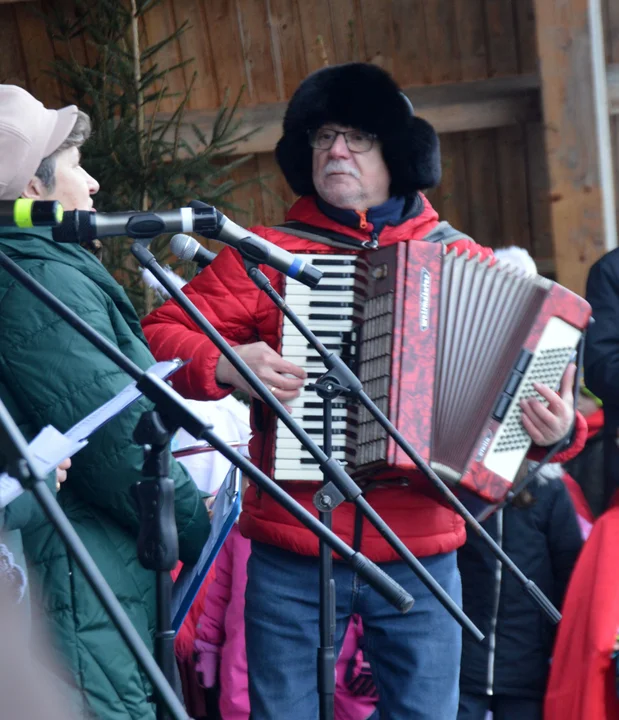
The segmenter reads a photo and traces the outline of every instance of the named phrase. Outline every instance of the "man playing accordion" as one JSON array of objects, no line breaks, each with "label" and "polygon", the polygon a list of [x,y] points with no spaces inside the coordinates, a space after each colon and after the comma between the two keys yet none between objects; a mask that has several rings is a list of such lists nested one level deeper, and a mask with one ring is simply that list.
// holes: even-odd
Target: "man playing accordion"
[{"label": "man playing accordion", "polygon": [[[276,155],[289,186],[300,196],[286,218],[347,238],[352,253],[375,247],[422,240],[438,223],[438,215],[421,192],[440,183],[439,139],[431,125],[415,116],[411,104],[386,72],[370,64],[354,63],[321,69],[304,80],[289,102]],[[252,719],[289,718],[315,720],[318,716],[316,653],[319,635],[318,539],[257,487],[251,485],[245,496],[240,529],[252,542],[246,599],[247,646]],[[334,563],[337,607],[336,650],[339,646],[352,612],[363,618],[367,651],[380,696],[380,716],[396,720],[448,720],[457,716],[461,629],[373,527],[364,522],[353,505],[344,503],[333,512],[333,532],[377,563],[416,599],[412,612],[402,615],[359,579],[346,564]],[[298,396],[306,377],[306,370],[281,357],[281,315],[272,303],[249,279],[239,254],[226,248],[186,289],[190,298],[276,396],[285,404]],[[425,481],[419,472],[419,482],[386,484],[366,491],[367,500],[454,599],[462,601],[455,551],[466,538],[464,521],[431,492],[416,489]],[[174,377],[174,385],[182,394],[197,399],[219,399],[236,388],[253,393],[232,366],[174,303],[168,302],[145,319],[143,329],[158,360],[178,356],[194,360]],[[573,420],[573,365],[566,373],[559,393],[544,389],[548,407],[535,400],[523,403],[522,424],[537,446],[550,446],[567,434]],[[251,454],[255,464],[268,469],[274,444],[273,419],[263,403],[254,402]],[[334,253],[332,246],[260,226],[252,231],[293,253]],[[317,485],[291,479],[282,485],[297,501],[315,513],[312,501]],[[577,453],[584,441],[587,424],[578,416],[573,447],[555,458],[560,462]],[[487,258],[493,253],[462,236],[448,246]],[[282,279],[274,270],[263,268],[275,288],[281,291]]]}]

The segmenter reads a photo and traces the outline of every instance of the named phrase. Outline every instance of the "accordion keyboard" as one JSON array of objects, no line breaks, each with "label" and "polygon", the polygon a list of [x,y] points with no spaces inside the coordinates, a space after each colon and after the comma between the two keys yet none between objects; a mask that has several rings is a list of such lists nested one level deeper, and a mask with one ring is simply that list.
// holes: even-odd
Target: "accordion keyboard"
[{"label": "accordion keyboard", "polygon": [[[304,256],[304,260],[314,265],[323,272],[322,280],[316,288],[310,289],[292,280],[286,279],[285,300],[288,305],[328,350],[342,357],[349,367],[356,370],[357,329],[362,321],[365,290],[367,283],[367,265],[355,255],[335,255],[318,254]],[[308,386],[325,373],[325,368],[319,355],[285,316],[283,320],[281,354],[287,360],[305,369],[308,375],[307,385],[296,400],[288,403],[293,417],[319,446],[323,447],[323,400]],[[322,475],[315,461],[299,441],[281,421],[277,419],[274,467],[274,480],[279,481],[321,481]],[[332,456],[343,463],[353,466],[358,408],[341,397],[333,402],[332,421]]]}]

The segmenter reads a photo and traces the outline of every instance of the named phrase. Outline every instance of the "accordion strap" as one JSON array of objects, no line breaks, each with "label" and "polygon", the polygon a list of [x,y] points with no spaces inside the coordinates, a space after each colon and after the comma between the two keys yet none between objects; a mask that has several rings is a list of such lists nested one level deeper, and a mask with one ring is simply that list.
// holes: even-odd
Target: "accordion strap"
[{"label": "accordion strap", "polygon": [[[378,245],[372,241],[361,241],[341,233],[311,225],[303,222],[289,221],[280,225],[272,226],[272,229],[294,236],[320,243],[336,248],[355,249],[377,249]],[[426,242],[447,244],[458,239],[466,239],[473,240],[468,235],[454,228],[447,221],[442,221],[425,236],[420,239]]]}]

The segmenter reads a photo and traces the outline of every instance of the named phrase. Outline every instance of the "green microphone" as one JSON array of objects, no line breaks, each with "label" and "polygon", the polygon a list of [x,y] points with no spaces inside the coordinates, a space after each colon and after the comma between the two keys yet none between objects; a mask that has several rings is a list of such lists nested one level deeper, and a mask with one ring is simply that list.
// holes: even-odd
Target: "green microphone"
[{"label": "green microphone", "polygon": [[61,224],[63,217],[63,207],[58,201],[38,201],[21,198],[14,201],[0,201],[0,226],[9,227],[29,228],[37,226],[53,227]]}]

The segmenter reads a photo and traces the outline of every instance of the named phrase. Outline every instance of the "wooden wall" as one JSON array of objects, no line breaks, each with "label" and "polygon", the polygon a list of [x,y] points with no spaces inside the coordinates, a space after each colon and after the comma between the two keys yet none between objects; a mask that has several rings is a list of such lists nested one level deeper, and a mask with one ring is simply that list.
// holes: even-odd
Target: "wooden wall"
[{"label": "wooden wall", "polygon": [[[155,42],[187,19],[192,26],[169,50],[170,62],[195,57],[195,65],[173,73],[168,80],[172,88],[185,88],[195,67],[198,72],[189,107],[194,110],[216,109],[228,88],[233,97],[244,85],[243,107],[286,101],[306,74],[324,65],[353,60],[372,61],[391,71],[402,86],[451,83],[535,73],[537,65],[533,0],[297,0],[165,0],[148,14],[145,30],[149,42]],[[545,272],[552,273],[553,255],[549,214],[549,194],[542,125],[536,121],[507,127],[442,134],[443,184],[428,194],[441,216],[483,243],[494,246],[516,244],[529,249]],[[48,38],[44,22],[33,13],[40,2],[0,3],[0,81],[21,83],[46,103],[57,104],[60,90],[43,71],[57,50]],[[244,213],[236,213],[239,222],[277,223],[293,198],[270,153],[260,153],[236,173],[239,180],[260,176],[263,184],[251,184],[234,193],[232,199]],[[619,63],[619,2],[605,0],[608,60]],[[613,117],[614,157],[619,178],[619,117]],[[80,44],[73,51],[87,61],[87,48]]]}]

